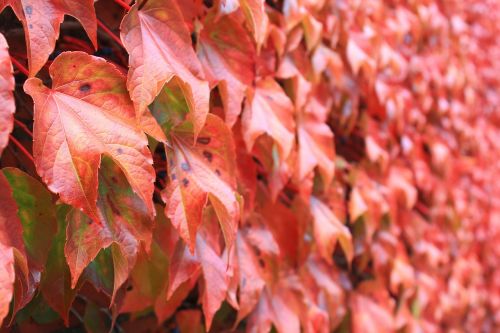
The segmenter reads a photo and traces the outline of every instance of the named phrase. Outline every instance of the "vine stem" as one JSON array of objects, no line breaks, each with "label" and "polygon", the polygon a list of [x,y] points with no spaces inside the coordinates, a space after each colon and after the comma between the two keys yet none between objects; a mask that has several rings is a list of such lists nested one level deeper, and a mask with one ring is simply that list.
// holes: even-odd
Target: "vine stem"
[{"label": "vine stem", "polygon": [[131,7],[130,5],[126,3],[121,0],[114,0],[115,2],[115,3],[119,4],[122,8],[128,11],[129,11]]},{"label": "vine stem", "polygon": [[34,159],[33,157],[20,142],[11,135],[9,133],[9,138],[17,147],[20,150],[34,163]]},{"label": "vine stem", "polygon": [[100,28],[104,31],[117,43],[121,46],[123,47],[123,45],[120,39],[103,23],[98,19],[97,18],[97,23]]},{"label": "vine stem", "polygon": [[26,125],[22,122],[16,119],[14,119],[14,122],[20,127],[32,138],[33,138],[33,134]]},{"label": "vine stem", "polygon": [[29,77],[29,72],[18,60],[13,57],[11,57],[11,61],[18,69],[20,71],[25,75]]}]

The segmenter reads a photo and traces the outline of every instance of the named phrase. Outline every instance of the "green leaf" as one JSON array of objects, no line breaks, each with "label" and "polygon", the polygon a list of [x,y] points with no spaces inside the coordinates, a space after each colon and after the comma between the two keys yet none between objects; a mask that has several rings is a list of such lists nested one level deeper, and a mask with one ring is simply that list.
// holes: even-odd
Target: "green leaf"
[{"label": "green leaf", "polygon": [[18,206],[18,215],[22,224],[24,245],[31,263],[35,265],[38,269],[42,269],[45,265],[52,240],[57,230],[56,216],[55,214],[56,210],[50,192],[39,182],[32,177],[20,170],[15,168],[4,168],[2,171],[7,179],[13,192],[13,196]]},{"label": "green leaf", "polygon": [[181,89],[177,83],[176,85],[176,80],[172,80],[165,85],[150,107],[151,113],[167,136],[169,135],[172,128],[182,123],[186,118],[189,111],[189,107]]},{"label": "green leaf", "polygon": [[42,275],[42,279],[40,289],[46,301],[64,320],[67,325],[69,322],[69,311],[78,291],[83,284],[80,282],[73,290],[71,287],[71,278],[70,271],[64,256],[64,246],[66,239],[66,216],[72,207],[65,205],[59,205],[56,210],[57,214],[58,230],[53,240],[45,269]]}]

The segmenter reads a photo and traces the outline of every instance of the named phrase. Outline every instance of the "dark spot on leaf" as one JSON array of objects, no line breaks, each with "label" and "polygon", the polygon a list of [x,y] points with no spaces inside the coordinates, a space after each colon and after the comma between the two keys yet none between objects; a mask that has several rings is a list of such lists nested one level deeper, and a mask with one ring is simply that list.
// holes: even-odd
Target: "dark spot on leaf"
[{"label": "dark spot on leaf", "polygon": [[172,174],[171,177],[172,180],[176,180],[176,175],[174,174]]},{"label": "dark spot on leaf", "polygon": [[182,162],[181,165],[181,169],[184,171],[189,171],[190,169],[190,167],[188,163],[186,162]]},{"label": "dark spot on leaf", "polygon": [[87,92],[91,89],[91,85],[89,84],[84,84],[80,86],[79,89],[82,92]]},{"label": "dark spot on leaf", "polygon": [[31,23],[28,25],[31,30],[33,27],[33,25]]},{"label": "dark spot on leaf", "polygon": [[206,145],[210,143],[211,139],[210,137],[198,137],[197,140],[198,143]]},{"label": "dark spot on leaf", "polygon": [[32,6],[29,5],[25,7],[25,11],[27,15],[31,16],[32,12]]},{"label": "dark spot on leaf", "polygon": [[253,249],[256,255],[259,256],[261,255],[261,252],[259,248],[254,246]]},{"label": "dark spot on leaf", "polygon": [[93,222],[91,219],[88,219],[88,225],[91,225]]},{"label": "dark spot on leaf", "polygon": [[116,184],[118,182],[117,178],[113,176],[112,179],[111,177],[112,182]]},{"label": "dark spot on leaf", "polygon": [[189,184],[189,180],[187,178],[183,178],[182,181],[184,187],[187,187]]},{"label": "dark spot on leaf", "polygon": [[265,263],[263,259],[261,257],[258,261],[259,265],[261,268],[265,268]]},{"label": "dark spot on leaf", "polygon": [[128,291],[129,291],[133,290],[133,286],[131,285],[130,285],[125,289]]},{"label": "dark spot on leaf", "polygon": [[122,148],[118,148],[117,151],[120,155],[121,154],[123,153],[123,149]]},{"label": "dark spot on leaf", "polygon": [[203,151],[203,156],[209,161],[207,162],[212,162],[213,154],[211,152],[207,151]]},{"label": "dark spot on leaf", "polygon": [[217,170],[216,168],[215,172],[219,177],[221,174],[221,173],[218,168]]}]

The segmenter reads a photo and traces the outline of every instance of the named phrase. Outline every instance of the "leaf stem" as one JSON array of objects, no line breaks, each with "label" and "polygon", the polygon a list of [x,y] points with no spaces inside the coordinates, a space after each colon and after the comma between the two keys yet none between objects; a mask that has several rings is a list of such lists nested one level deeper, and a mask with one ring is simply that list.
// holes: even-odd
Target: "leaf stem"
[{"label": "leaf stem", "polygon": [[25,75],[29,77],[29,72],[18,60],[13,57],[11,57],[11,60],[13,64],[17,67],[17,69]]},{"label": "leaf stem", "polygon": [[33,157],[20,142],[11,135],[9,133],[9,139],[16,145],[18,149],[22,152],[34,163],[34,159]]},{"label": "leaf stem", "polygon": [[114,0],[115,2],[115,3],[119,4],[122,8],[128,11],[129,11],[131,7],[130,5],[126,3],[121,0]]},{"label": "leaf stem", "polygon": [[16,119],[14,119],[14,122],[20,127],[32,138],[33,138],[33,134],[26,125],[22,122]]},{"label": "leaf stem", "polygon": [[123,47],[123,45],[120,39],[106,26],[98,19],[97,18],[97,23],[100,28],[104,31],[117,43],[121,46]]}]

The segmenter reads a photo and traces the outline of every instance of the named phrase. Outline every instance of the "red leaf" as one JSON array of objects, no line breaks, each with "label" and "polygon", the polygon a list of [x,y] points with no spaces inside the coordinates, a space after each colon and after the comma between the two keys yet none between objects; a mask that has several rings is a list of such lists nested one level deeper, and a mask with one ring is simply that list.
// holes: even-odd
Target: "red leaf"
[{"label": "red leaf", "polygon": [[64,251],[71,273],[71,284],[73,289],[84,268],[96,257],[100,250],[112,245],[111,251],[113,260],[114,276],[114,288],[112,298],[118,289],[125,281],[135,263],[141,241],[148,252],[150,250],[152,235],[152,221],[143,202],[132,192],[119,168],[108,159],[103,159],[101,167],[98,206],[99,221],[95,223],[84,214],[74,209],[67,216],[68,223],[66,235],[67,239]]},{"label": "red leaf", "polygon": [[293,104],[276,81],[270,77],[257,81],[255,90],[248,93],[245,109],[242,118],[242,127],[244,139],[248,150],[251,151],[256,139],[263,134],[266,134],[273,138],[279,147],[280,157],[283,161],[290,153],[294,143],[294,136],[295,125]]},{"label": "red leaf", "polygon": [[[258,260],[246,238],[242,235],[238,233],[236,248],[238,261],[239,277],[239,306],[237,322],[241,321],[245,317],[253,310],[259,301],[261,293],[265,285],[265,281],[261,275]],[[267,246],[267,242],[263,242],[262,245]]]},{"label": "red leaf", "polygon": [[8,51],[8,46],[4,37],[0,32],[0,157],[2,154],[3,150],[8,144],[9,135],[13,128],[13,123],[14,119],[13,115],[15,111],[15,106],[13,92],[15,85],[14,77],[12,71],[12,65]]},{"label": "red leaf", "polygon": [[63,21],[65,15],[69,15],[74,17],[80,21],[93,44],[95,49],[97,49],[97,26],[93,0],[67,0],[63,1],[55,0],[34,0],[30,1],[18,0],[5,0],[0,3],[0,12],[7,6],[11,6],[19,20],[21,20],[24,28],[28,53],[28,57],[30,76],[34,76],[43,66],[54,49],[56,41],[59,36],[60,25]]},{"label": "red leaf", "polygon": [[265,11],[265,0],[240,0],[240,6],[246,19],[246,22],[250,29],[253,35],[257,45],[257,49],[260,50],[260,48],[263,44],[267,35],[269,20]]},{"label": "red leaf", "polygon": [[319,251],[323,258],[332,264],[332,259],[333,251],[338,240],[348,260],[351,263],[354,254],[351,234],[349,230],[333,213],[328,206],[312,195],[310,199],[311,210],[314,222],[314,237],[318,246]]},{"label": "red leaf", "polygon": [[31,95],[35,103],[34,143],[33,148],[37,171],[52,192],[59,193],[63,201],[81,209],[95,221],[99,221],[96,204],[98,169],[102,154],[108,154],[119,165],[134,190],[146,204],[150,215],[155,214],[152,200],[154,175],[151,154],[147,146],[147,139],[136,123],[132,105],[127,93],[123,76],[116,68],[102,59],[79,52],[66,52],[59,56],[50,66],[50,73],[53,80],[52,89],[45,87],[39,78],[31,78],[25,82],[25,91]]},{"label": "red leaf", "polygon": [[392,332],[396,331],[394,320],[389,309],[387,309],[373,300],[371,298],[360,293],[355,292],[350,295],[350,306],[352,315],[351,319],[352,327],[352,331],[355,333],[365,332],[366,328],[370,327],[373,332]]},{"label": "red leaf", "polygon": [[164,194],[164,199],[166,203],[166,214],[178,230],[180,235],[194,252],[196,233],[201,222],[203,209],[209,198],[218,218],[228,247],[232,245],[240,216],[240,207],[236,191],[235,166],[235,149],[230,130],[221,119],[209,113],[206,125],[200,133],[195,145],[192,144],[195,134],[192,127],[187,122],[171,131],[172,147],[167,149],[169,168],[170,182]]},{"label": "red leaf", "polygon": [[215,313],[220,307],[226,296],[229,283],[229,277],[226,271],[226,265],[224,262],[204,239],[200,236],[198,236],[196,242],[196,253],[199,258],[203,272],[204,284],[204,288],[202,296],[202,304],[207,331],[209,331],[211,326],[213,317]]},{"label": "red leaf", "polygon": [[0,325],[4,318],[8,315],[11,301],[14,293],[14,283],[15,279],[14,262],[14,255],[13,248],[0,243]]},{"label": "red leaf", "polygon": [[317,166],[323,178],[326,187],[329,186],[333,178],[335,170],[335,153],[333,133],[325,123],[319,121],[311,115],[304,114],[298,124],[298,139],[299,179],[300,181],[306,178],[309,173]]},{"label": "red leaf", "polygon": [[183,242],[179,241],[176,246],[170,263],[169,272],[169,282],[167,290],[166,299],[168,300],[171,298],[175,291],[188,281],[192,280],[196,281],[201,271],[199,262],[197,257],[190,252]]},{"label": "red leaf", "polygon": [[13,197],[13,194],[9,184],[4,174],[0,172],[0,204],[0,238],[0,324],[9,312],[9,305],[14,294],[14,283],[16,275],[14,266],[15,262],[15,253],[25,257],[25,249],[22,237],[22,226],[17,213],[17,204]]},{"label": "red leaf", "polygon": [[180,311],[175,315],[176,322],[178,326],[179,331],[182,332],[198,333],[209,332],[203,326],[202,319],[202,315],[199,310],[193,309],[195,310],[186,310]]},{"label": "red leaf", "polygon": [[234,125],[241,111],[241,105],[248,86],[252,84],[254,77],[255,55],[255,49],[252,41],[237,19],[233,16],[225,16],[218,20],[212,15],[208,15],[199,38],[198,49],[198,54],[208,76],[214,81],[219,82],[219,88],[224,106],[226,118],[226,123],[230,126]]},{"label": "red leaf", "polygon": [[135,4],[124,18],[121,25],[121,38],[125,47],[129,53],[129,59],[130,69],[128,73],[127,86],[139,117],[140,117],[160,92],[164,84],[171,80],[174,76],[178,77],[191,112],[189,116],[194,125],[195,136],[200,132],[205,122],[209,107],[209,96],[210,92],[208,84],[204,79],[203,69],[195,54],[191,44],[190,32],[185,24],[182,14],[176,2],[172,0],[151,0],[146,2]]}]

